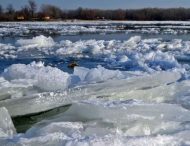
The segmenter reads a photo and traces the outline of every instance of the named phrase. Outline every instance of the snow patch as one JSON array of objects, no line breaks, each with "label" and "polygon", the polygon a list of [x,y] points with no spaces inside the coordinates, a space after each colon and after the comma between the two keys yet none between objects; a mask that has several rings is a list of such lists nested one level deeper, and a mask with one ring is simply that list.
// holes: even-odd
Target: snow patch
[{"label": "snow patch", "polygon": [[64,89],[68,88],[68,87],[70,83],[70,75],[67,73],[62,71],[57,68],[52,67],[48,66],[45,67],[42,62],[36,63],[37,62],[32,62],[32,63],[27,65],[21,64],[15,64],[11,66],[6,69],[5,70],[2,75],[6,78],[4,79],[13,80],[24,79],[28,80],[32,80],[34,86],[38,87],[43,90],[48,91],[64,90]]},{"label": "snow patch", "polygon": [[23,39],[17,40],[17,44],[25,48],[33,48],[37,47],[42,48],[44,47],[49,48],[53,47],[55,44],[54,40],[50,37],[46,37],[42,35],[35,37],[31,39]]}]

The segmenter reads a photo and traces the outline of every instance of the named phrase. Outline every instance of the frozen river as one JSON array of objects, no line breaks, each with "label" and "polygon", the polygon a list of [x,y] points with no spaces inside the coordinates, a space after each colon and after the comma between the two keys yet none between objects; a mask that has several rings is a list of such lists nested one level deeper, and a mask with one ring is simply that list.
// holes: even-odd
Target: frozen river
[{"label": "frozen river", "polygon": [[[74,22],[15,22],[11,23],[5,22],[0,24],[0,146],[39,146],[43,145],[54,146],[101,146],[105,145],[110,146],[185,146],[190,145],[190,42],[190,22],[120,22],[98,21],[94,22],[86,21],[76,21]],[[73,63],[76,67],[72,68]]]}]

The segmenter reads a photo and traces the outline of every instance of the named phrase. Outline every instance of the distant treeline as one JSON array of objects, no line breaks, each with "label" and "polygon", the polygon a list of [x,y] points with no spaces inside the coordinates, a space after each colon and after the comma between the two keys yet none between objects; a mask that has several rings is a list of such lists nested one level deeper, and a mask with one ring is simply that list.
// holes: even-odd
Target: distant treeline
[{"label": "distant treeline", "polygon": [[190,9],[184,8],[170,8],[166,9],[158,8],[149,8],[139,9],[133,10],[135,9],[125,10],[122,9],[112,10],[89,9],[79,8],[75,10],[64,10],[56,6],[52,5],[48,5],[44,4],[38,10],[36,2],[33,0],[29,0],[27,5],[23,6],[20,10],[15,10],[13,6],[11,4],[4,8],[0,5],[0,21],[29,21],[34,20],[32,21],[45,20],[64,20],[71,19],[92,20],[135,20],[139,21],[154,20],[162,21],[167,20],[178,20],[185,21],[190,20]]}]

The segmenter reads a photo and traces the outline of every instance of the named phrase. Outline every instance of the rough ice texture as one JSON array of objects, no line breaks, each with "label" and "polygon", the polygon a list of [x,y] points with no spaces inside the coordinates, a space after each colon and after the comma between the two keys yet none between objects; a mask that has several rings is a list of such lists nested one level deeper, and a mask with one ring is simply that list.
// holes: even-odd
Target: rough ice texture
[{"label": "rough ice texture", "polygon": [[[102,67],[97,68],[93,69],[82,68],[80,67],[76,68],[75,75],[69,75],[69,79],[74,77],[74,79],[78,78],[77,84],[69,81],[65,83],[66,77],[63,82],[53,78],[43,79],[50,73],[48,72],[38,71],[42,69],[45,70],[49,68],[53,70],[55,68],[46,67],[41,63],[35,64],[35,68],[31,65],[35,63],[27,65],[21,65],[27,68],[34,72],[27,73],[27,77],[24,71],[28,71],[23,68],[24,74],[21,73],[16,70],[11,70],[13,66],[7,69],[3,74],[8,81],[2,79],[2,83],[6,83],[8,86],[1,86],[2,96],[1,94],[1,99],[10,99],[6,100],[0,101],[0,106],[5,106],[9,111],[12,116],[24,115],[29,114],[36,113],[52,109],[57,107],[62,106],[86,99],[92,99],[90,98],[101,99],[111,99],[115,98],[120,99],[142,99],[145,101],[153,101],[159,103],[169,99],[175,99],[177,96],[183,100],[182,96],[186,94],[185,93],[180,96],[180,91],[183,91],[189,88],[188,84],[169,85],[176,82],[181,78],[181,73],[178,71],[165,71],[159,72],[152,74],[140,74],[138,75],[127,72],[117,71],[108,70]],[[50,72],[55,74],[49,76],[58,76],[64,74],[64,72],[59,74],[53,71]],[[44,76],[39,80],[35,78],[40,73],[44,73],[39,76]],[[66,83],[69,85],[68,89],[64,87]],[[43,93],[42,88],[46,91],[51,93]],[[14,87],[16,83],[18,87]],[[88,76],[89,72],[91,77]],[[27,86],[24,88],[21,86]],[[36,88],[32,88],[33,85]],[[49,85],[44,83],[49,83]],[[39,88],[41,90],[36,90]],[[58,93],[54,91],[59,91]],[[100,73],[93,73],[98,72]],[[19,93],[16,95],[14,94]]]},{"label": "rough ice texture", "polygon": [[162,22],[156,21],[145,21],[147,22],[139,21],[77,21],[73,22],[69,21],[65,22],[60,21],[62,22],[47,22],[49,23],[43,22],[2,22],[0,25],[0,36],[30,36],[35,34],[62,35],[68,35],[86,33],[113,33],[117,32],[124,33],[133,33],[133,32],[137,33],[158,34],[185,34],[190,33],[189,28],[190,28],[190,24],[188,21],[182,22],[184,21],[179,22],[173,21],[166,21]]},{"label": "rough ice texture", "polygon": [[[33,63],[27,65],[23,64],[14,64],[9,67],[5,69],[2,75],[5,79],[10,81],[13,82],[18,82],[16,83],[22,82],[26,84],[31,84],[45,91],[56,91],[68,89],[68,88],[78,84],[79,85],[82,83],[87,83],[85,84],[94,83],[105,82],[105,81],[117,79],[125,79],[138,76],[142,76],[144,74],[140,72],[137,76],[134,71],[134,73],[125,71],[114,70],[110,70],[105,68],[101,66],[97,66],[97,68],[87,69],[89,68],[80,67],[76,67],[73,74],[69,74],[55,67],[47,66],[44,65],[43,62],[31,62]],[[166,65],[169,66],[170,69],[170,64]]]},{"label": "rough ice texture", "polygon": [[5,107],[1,107],[0,110],[0,138],[5,137],[10,137],[14,135],[15,133],[16,135],[16,131],[14,126],[12,122],[12,120],[9,114],[7,109]]},{"label": "rough ice texture", "polygon": [[120,79],[125,78],[124,74],[121,71],[117,70],[110,70],[103,68],[105,67],[99,66],[97,68],[89,69],[82,67],[76,67],[74,70],[74,75],[78,76],[81,80],[83,82],[92,83],[101,82],[113,79]]},{"label": "rough ice texture", "polygon": [[85,40],[81,41],[73,42],[66,40],[60,42],[56,42],[50,37],[46,37],[41,35],[28,40],[28,39],[17,40],[18,47],[10,46],[9,44],[0,46],[2,51],[0,57],[5,58],[11,58],[20,57],[18,58],[27,57],[31,58],[48,57],[57,57],[55,58],[69,57],[82,58],[93,58],[104,61],[111,67],[122,67],[128,70],[134,71],[135,70],[146,71],[151,72],[157,70],[167,70],[180,67],[176,59],[188,59],[189,45],[189,41],[172,40],[171,42],[167,42],[160,39],[147,39],[143,40],[138,36],[132,37],[128,40],[124,41],[110,40],[111,41],[97,40]]},{"label": "rough ice texture", "polygon": [[3,74],[4,77],[9,80],[26,79],[32,80],[33,84],[43,90],[50,91],[63,90],[67,88],[69,84],[70,80],[70,77],[68,73],[62,71],[57,68],[54,68],[49,66],[45,67],[42,62],[38,62],[38,63],[33,62],[33,63],[27,65],[21,64],[17,64],[13,65],[6,69],[5,70]]},{"label": "rough ice texture", "polygon": [[[11,138],[0,139],[1,145],[32,145],[36,146],[41,145],[69,145],[73,146],[78,145],[108,145],[112,146],[123,145],[130,145],[134,146],[145,145],[152,146],[156,145],[160,146],[188,144],[188,136],[183,136],[189,133],[188,127],[189,115],[189,110],[184,108],[190,106],[189,99],[189,81],[184,81],[178,82],[181,77],[181,72],[178,70],[158,71],[150,74],[130,72],[115,70],[109,70],[99,66],[96,68],[90,69],[82,67],[76,67],[73,74],[66,73],[54,67],[46,66],[41,62],[34,62],[28,65],[20,64],[16,64],[9,67],[5,70],[0,81],[2,89],[1,90],[13,84],[19,83],[18,87],[30,84],[46,91],[54,91],[59,90],[61,86],[64,89],[68,89],[58,93],[54,92],[36,94],[24,97],[22,96],[12,99],[0,101],[0,107],[5,106],[12,116],[18,116],[45,111],[72,103],[72,106],[64,113],[60,112],[60,114],[48,120],[43,121],[39,124],[35,125],[24,134],[16,135]],[[78,78],[78,87],[70,89],[69,86],[72,84],[69,79],[74,76]],[[170,101],[178,104],[162,103],[166,101]],[[60,77],[64,77],[61,81]],[[50,82],[52,86],[50,88]]]},{"label": "rough ice texture", "polygon": [[6,68],[2,74],[4,78],[10,81],[15,80],[26,79],[26,82],[30,81],[34,86],[38,87],[43,90],[48,91],[55,91],[67,89],[69,87],[80,82],[90,83],[94,83],[101,82],[113,79],[118,79],[127,78],[127,73],[125,76],[125,72],[122,72],[118,70],[108,70],[101,66],[99,66],[96,68],[90,69],[82,67],[76,67],[74,70],[74,74],[69,74],[59,69],[54,67],[46,66],[41,62],[31,62],[33,63],[27,65],[23,64],[16,64],[9,66],[11,67]]},{"label": "rough ice texture", "polygon": [[42,35],[35,37],[31,39],[26,39],[28,40],[23,39],[17,40],[17,44],[26,48],[33,48],[38,47],[36,48],[40,47],[38,48],[47,47],[51,47],[55,45],[55,43],[51,37],[46,37]]},{"label": "rough ice texture", "polygon": [[103,145],[115,146],[120,145],[145,146],[143,145],[152,146],[166,146],[170,145],[175,146],[186,144],[188,144],[189,139],[188,138],[189,130],[183,131],[184,127],[187,123],[184,122],[189,120],[189,111],[184,109],[178,105],[172,104],[138,104],[126,101],[119,102],[118,101],[116,105],[114,101],[111,108],[106,102],[102,102],[101,105],[96,105],[93,100],[91,103],[83,103],[73,104],[69,110],[57,116],[50,120],[46,120],[39,123],[34,126],[26,132],[26,134],[13,137],[13,140],[11,141],[0,140],[1,143],[9,145],[13,144],[18,145],[40,145],[44,144],[53,145],[69,145],[73,146],[78,145],[95,145]]},{"label": "rough ice texture", "polygon": [[10,44],[4,44],[0,43],[0,59],[1,57],[4,58],[16,58],[16,54],[15,56],[16,52],[16,48]]},{"label": "rough ice texture", "polygon": [[[59,42],[55,42],[52,38],[41,35],[28,39],[23,39],[17,40],[16,45],[10,44],[0,44],[0,58],[17,58],[21,59],[27,57],[35,58],[36,57],[53,57],[60,58],[69,57],[80,58],[82,57],[103,62],[108,66],[97,66],[91,69],[83,67],[75,67],[72,75],[55,67],[48,66],[41,62],[33,62],[27,65],[23,64],[14,64],[4,70],[0,78],[0,108],[0,112],[0,129],[0,145],[14,146],[27,145],[36,146],[46,145],[93,146],[97,146],[101,145],[110,146],[126,145],[133,146],[183,146],[189,145],[190,97],[189,65],[179,64],[179,60],[185,61],[189,61],[190,42],[176,39],[167,41],[158,38],[152,39],[143,39],[138,36],[132,37],[126,41],[112,40],[107,41],[103,40],[83,40],[74,42],[67,40],[63,40]],[[97,33],[98,26],[90,26],[89,28],[82,26],[85,22],[81,22],[81,26],[77,25],[80,22],[75,22],[76,26],[63,26],[57,22],[49,24],[39,23],[29,23],[30,28],[32,25],[33,32],[43,29],[49,32],[54,32],[58,31],[63,34],[70,33],[86,32]],[[16,135],[9,114],[13,117],[38,113],[35,117],[39,116],[43,118],[44,113],[47,117],[47,112],[58,114],[32,126],[26,133]],[[15,29],[19,36],[23,32],[31,34],[26,26],[28,23],[15,23],[15,26],[21,25],[13,29],[4,26],[0,28],[0,34],[3,30],[7,34]],[[140,28],[135,30],[143,33],[147,33],[151,32],[160,33],[160,29],[154,28],[150,30],[146,28]],[[160,28],[169,33],[176,33],[176,31],[164,22],[159,22],[165,24]],[[110,22],[100,22],[106,24],[99,33],[111,29],[107,26]],[[181,28],[189,27],[189,23],[178,22],[183,25]],[[73,104],[63,113],[63,106]],[[121,68],[126,71],[117,70],[114,68]],[[129,22],[137,24],[143,22]],[[2,23],[1,25],[7,25],[7,23]],[[155,27],[156,23],[151,23]],[[180,26],[174,26],[175,29]],[[111,31],[115,31],[115,27]]]}]

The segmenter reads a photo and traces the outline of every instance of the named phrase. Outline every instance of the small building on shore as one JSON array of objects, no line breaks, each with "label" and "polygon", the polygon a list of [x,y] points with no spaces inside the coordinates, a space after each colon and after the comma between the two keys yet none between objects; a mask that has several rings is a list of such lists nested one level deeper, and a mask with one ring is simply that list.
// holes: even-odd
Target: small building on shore
[{"label": "small building on shore", "polygon": [[51,17],[49,16],[44,16],[42,19],[42,20],[47,21],[51,20]]},{"label": "small building on shore", "polygon": [[17,20],[21,21],[24,20],[25,20],[24,16],[17,16]]}]

